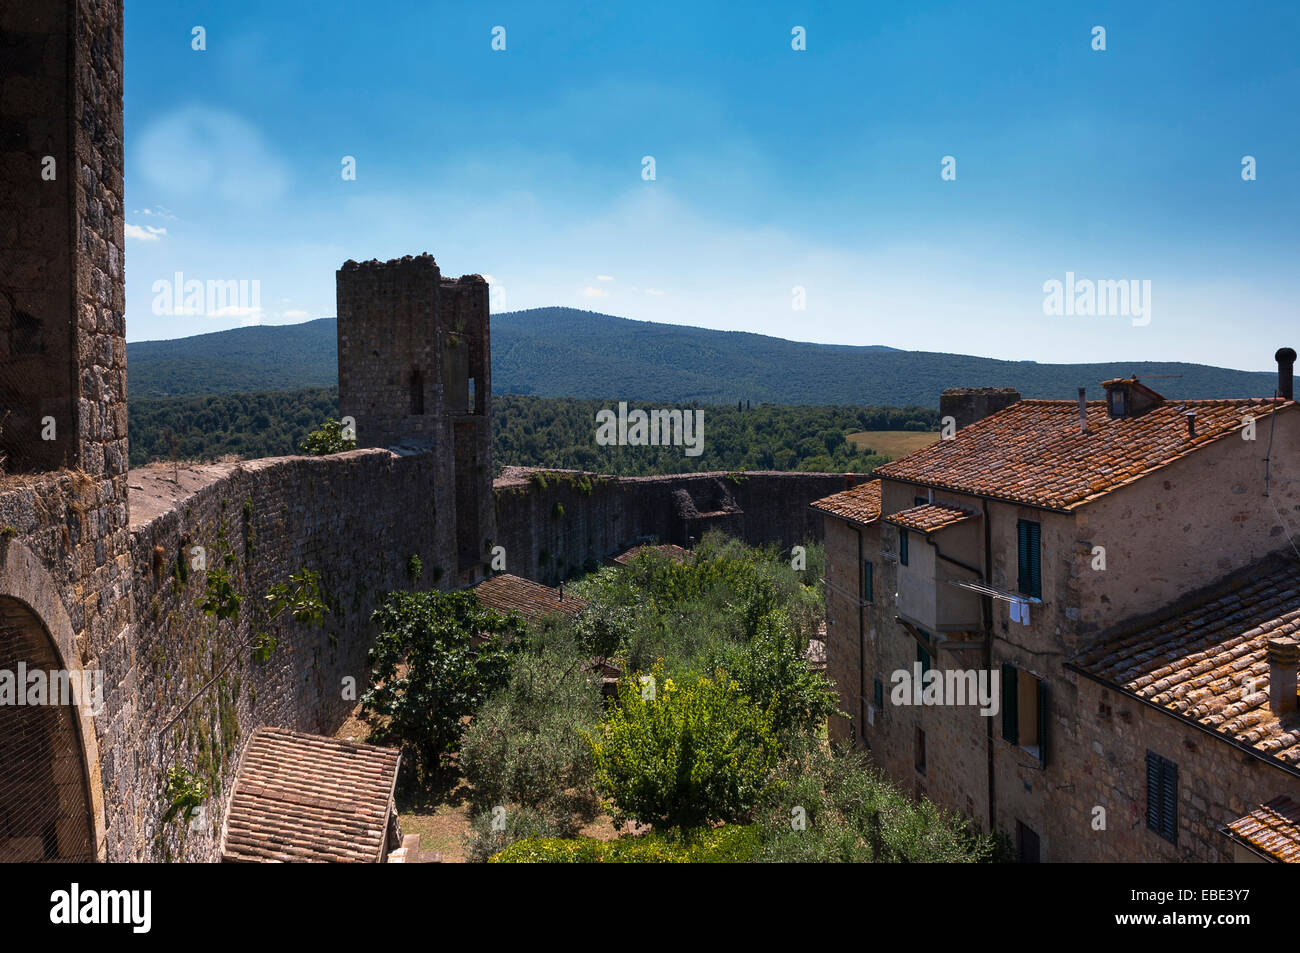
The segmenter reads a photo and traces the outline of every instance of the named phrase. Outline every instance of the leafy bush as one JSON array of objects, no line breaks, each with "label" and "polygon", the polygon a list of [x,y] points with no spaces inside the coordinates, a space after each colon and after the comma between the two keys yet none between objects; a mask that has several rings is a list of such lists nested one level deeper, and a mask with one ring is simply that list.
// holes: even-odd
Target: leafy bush
[{"label": "leafy bush", "polygon": [[759,847],[759,832],[754,826],[726,825],[681,836],[671,834],[651,833],[605,841],[593,838],[555,839],[541,838],[520,840],[490,857],[491,863],[743,863],[751,860]]},{"label": "leafy bush", "polygon": [[517,655],[508,686],[494,694],[479,710],[462,740],[458,764],[471,787],[474,803],[484,807],[518,805],[539,810],[564,834],[574,833],[578,822],[593,819],[597,807],[592,788],[594,766],[591,748],[582,734],[600,722],[603,713],[600,676],[591,671],[588,659],[576,646],[559,644]]},{"label": "leafy bush", "polygon": [[471,818],[471,828],[465,839],[467,850],[467,861],[475,863],[488,862],[491,857],[518,842],[555,838],[561,833],[557,825],[543,813],[533,808],[525,807],[503,808],[501,811],[490,809],[479,812]]},{"label": "leafy bush", "polygon": [[344,436],[342,422],[332,418],[326,420],[314,431],[308,434],[301,442],[300,449],[302,453],[312,455],[326,455],[354,449],[356,445],[355,436]]},{"label": "leafy bush", "polygon": [[713,667],[726,672],[738,685],[741,692],[771,714],[773,730],[784,739],[795,734],[813,735],[828,717],[838,712],[838,697],[831,682],[821,673],[810,669],[804,656],[807,643],[791,630],[785,610],[777,610],[761,621],[759,631],[747,645],[729,645],[715,655]]},{"label": "leafy bush", "polygon": [[[462,719],[475,712],[486,698],[507,682],[511,653],[522,626],[517,616],[504,616],[482,606],[473,591],[450,592],[391,592],[373,616],[381,631],[368,656],[371,671],[371,688],[362,695],[362,713],[372,720],[376,741],[398,743],[415,755],[416,767],[428,770],[439,765],[443,756],[455,749],[465,728]],[[482,636],[482,644],[475,645],[475,636]]]},{"label": "leafy bush", "polygon": [[[813,739],[805,739],[795,753],[776,771],[779,781],[765,796],[758,816],[764,840],[754,859],[764,862],[935,863],[982,862],[999,858],[995,837],[977,832],[961,815],[945,812],[928,800],[917,802],[903,792],[862,756],[851,752],[833,752]],[[795,818],[800,808],[804,829],[796,829]]]},{"label": "leafy bush", "polygon": [[653,672],[655,698],[643,698],[643,687],[637,678],[626,679],[621,687],[618,705],[604,724],[588,735],[594,753],[597,791],[612,800],[615,823],[633,820],[663,828],[692,829],[719,821],[736,822],[745,819],[769,785],[779,746],[773,730],[771,715],[742,695],[737,683],[722,673],[711,679],[700,677],[678,686],[658,668]]}]

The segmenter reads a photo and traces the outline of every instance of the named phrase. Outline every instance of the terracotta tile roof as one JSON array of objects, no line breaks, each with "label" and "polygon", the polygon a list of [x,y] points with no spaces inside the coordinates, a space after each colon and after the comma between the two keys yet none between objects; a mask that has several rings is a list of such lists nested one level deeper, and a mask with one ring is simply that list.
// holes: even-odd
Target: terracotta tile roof
[{"label": "terracotta tile roof", "polygon": [[[1293,401],[1246,399],[1167,401],[1131,417],[1110,417],[1103,400],[1086,403],[1087,434],[1080,431],[1077,401],[1023,400],[957,431],[953,439],[943,440],[879,467],[875,472],[884,477],[1055,509],[1072,509],[1138,479],[1206,445],[1241,430],[1246,415],[1261,419],[1277,409],[1295,406]],[[1195,437],[1188,435],[1187,411],[1195,411]]]},{"label": "terracotta tile roof", "polygon": [[586,601],[567,595],[561,599],[560,590],[510,574],[502,573],[477,584],[473,590],[484,605],[501,612],[517,611],[528,620],[551,614],[575,615],[587,606]]},{"label": "terracotta tile roof", "polygon": [[644,550],[648,549],[656,551],[670,559],[676,562],[685,562],[692,556],[691,551],[673,544],[667,544],[651,545],[647,544],[634,546],[611,558],[613,562],[620,565],[627,565]]},{"label": "terracotta tile roof", "polygon": [[344,741],[277,728],[261,727],[250,737],[236,777],[224,824],[221,853],[224,862],[379,862],[386,838],[391,801],[401,755],[397,750]]},{"label": "terracotta tile roof", "polygon": [[874,479],[853,488],[815,501],[810,505],[814,509],[858,523],[865,524],[873,522],[879,518],[881,510],[881,480]]},{"label": "terracotta tile roof", "polygon": [[1287,796],[1279,796],[1229,824],[1227,829],[1233,837],[1280,862],[1300,863],[1300,805]]},{"label": "terracotta tile roof", "polygon": [[[1072,666],[1174,715],[1196,723],[1245,746],[1264,759],[1300,768],[1300,719],[1290,715],[1283,721],[1269,708],[1268,640],[1300,632],[1300,561],[1277,554],[1179,602],[1174,608],[1105,634],[1077,655]],[[1246,680],[1253,680],[1253,692],[1246,694]]]},{"label": "terracotta tile roof", "polygon": [[980,514],[957,507],[934,503],[926,503],[885,516],[886,521],[906,529],[928,534],[974,518]]}]

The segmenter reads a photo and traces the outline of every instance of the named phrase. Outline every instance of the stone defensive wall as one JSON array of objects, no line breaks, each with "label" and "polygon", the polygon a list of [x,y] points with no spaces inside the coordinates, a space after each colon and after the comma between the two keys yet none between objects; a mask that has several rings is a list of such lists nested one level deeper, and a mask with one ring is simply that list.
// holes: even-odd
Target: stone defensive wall
[{"label": "stone defensive wall", "polygon": [[497,544],[505,548],[506,571],[553,585],[599,565],[602,559],[648,537],[687,547],[715,527],[750,544],[771,544],[783,549],[810,540],[822,540],[822,519],[807,508],[811,502],[864,481],[863,475],[836,473],[759,472],[733,473],[720,472],[640,477],[613,477],[575,471],[507,467],[494,482]]}]

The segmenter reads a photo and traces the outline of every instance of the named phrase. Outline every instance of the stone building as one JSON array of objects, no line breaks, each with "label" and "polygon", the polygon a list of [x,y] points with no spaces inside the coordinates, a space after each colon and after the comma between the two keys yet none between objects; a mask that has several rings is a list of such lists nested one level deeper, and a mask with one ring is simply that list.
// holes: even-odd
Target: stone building
[{"label": "stone building", "polygon": [[358,447],[400,447],[435,454],[439,461],[430,500],[442,500],[440,518],[450,526],[455,543],[457,583],[470,584],[482,577],[495,528],[492,488],[490,347],[488,285],[480,275],[444,280],[433,257],[427,254],[390,261],[346,262],[336,274],[340,416],[354,420]]},{"label": "stone building", "polygon": [[[1011,836],[1023,860],[1231,860],[1260,826],[1249,818],[1281,796],[1300,800],[1300,726],[1296,720],[1295,651],[1290,636],[1300,615],[1300,562],[1291,539],[1300,523],[1300,413],[1290,395],[1291,350],[1280,351],[1279,398],[1172,401],[1131,378],[1105,382],[1106,401],[1023,400],[968,423],[950,438],[879,468],[874,481],[812,504],[824,516],[827,553],[828,672],[838,685],[844,718],[834,719],[832,737],[869,748],[874,759],[905,788]],[[1251,855],[1281,858],[1286,852],[1256,846]]]}]

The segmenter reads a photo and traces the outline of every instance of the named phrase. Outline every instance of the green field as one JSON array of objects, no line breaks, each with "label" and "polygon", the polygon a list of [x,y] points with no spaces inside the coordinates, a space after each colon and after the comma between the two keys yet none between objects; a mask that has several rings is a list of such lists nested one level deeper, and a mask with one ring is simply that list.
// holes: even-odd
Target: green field
[{"label": "green field", "polygon": [[846,440],[862,451],[869,451],[896,459],[936,442],[939,436],[937,432],[893,431],[865,431],[848,434]]}]

